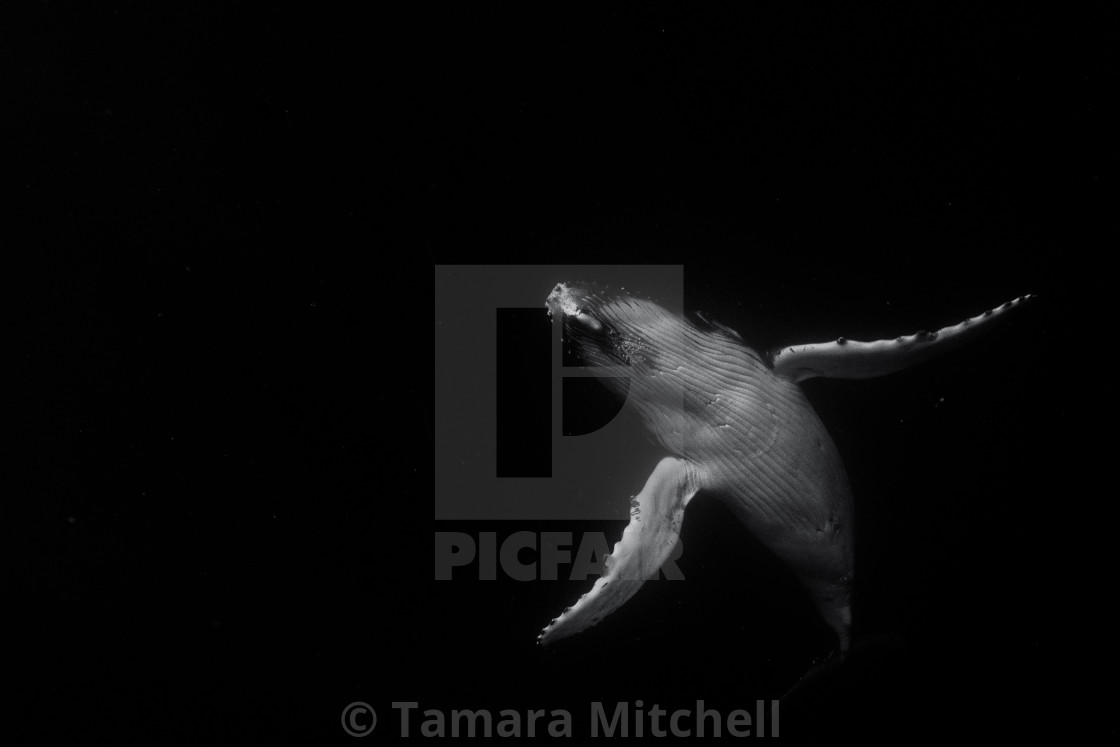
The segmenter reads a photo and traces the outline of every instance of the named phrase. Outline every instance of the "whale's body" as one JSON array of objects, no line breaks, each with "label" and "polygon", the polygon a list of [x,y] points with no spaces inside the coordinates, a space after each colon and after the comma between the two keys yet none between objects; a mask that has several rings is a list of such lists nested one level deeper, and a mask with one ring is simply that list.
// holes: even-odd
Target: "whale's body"
[{"label": "whale's body", "polygon": [[[767,357],[747,347],[736,332],[716,324],[699,325],[648,300],[593,287],[558,285],[546,301],[551,313],[563,319],[565,334],[581,357],[592,365],[622,367],[626,375],[600,379],[629,405],[647,433],[667,453],[633,502],[632,520],[607,561],[606,572],[592,590],[543,630],[540,641],[546,644],[592,626],[627,600],[660,566],[675,546],[687,501],[701,488],[724,502],[750,533],[794,571],[846,652],[849,644],[850,602],[854,568],[852,548],[852,497],[846,472],[834,442],[797,382],[812,376],[862,377],[881,375],[930,357],[969,337],[997,313],[989,312],[947,329],[868,344],[845,340],[787,348]],[[997,309],[1008,310],[1023,298]]]}]

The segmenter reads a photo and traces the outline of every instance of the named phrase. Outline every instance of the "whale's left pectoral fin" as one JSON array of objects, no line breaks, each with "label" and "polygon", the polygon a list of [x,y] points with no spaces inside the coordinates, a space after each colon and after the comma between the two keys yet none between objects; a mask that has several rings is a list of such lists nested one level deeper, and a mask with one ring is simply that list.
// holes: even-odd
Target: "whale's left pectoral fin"
[{"label": "whale's left pectoral fin", "polygon": [[620,540],[606,559],[604,575],[596,581],[592,589],[548,625],[537,638],[543,646],[580,632],[596,624],[631,598],[646,580],[655,576],[677,545],[685,508],[700,486],[695,466],[684,460],[667,456],[659,462],[641,491],[631,502],[631,518]]},{"label": "whale's left pectoral fin", "polygon": [[786,347],[771,355],[774,372],[796,381],[816,377],[859,379],[886,375],[937,356],[973,338],[985,330],[992,321],[1035,296],[1026,295],[957,324],[931,333],[924,331],[890,340],[862,342],[840,338],[832,342],[816,343]]}]

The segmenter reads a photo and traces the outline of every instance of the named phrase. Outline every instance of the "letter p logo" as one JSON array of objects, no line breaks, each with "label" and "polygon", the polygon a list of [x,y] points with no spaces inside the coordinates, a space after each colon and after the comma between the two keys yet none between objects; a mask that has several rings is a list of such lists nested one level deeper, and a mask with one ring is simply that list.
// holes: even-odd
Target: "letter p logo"
[{"label": "letter p logo", "polygon": [[635,287],[679,308],[683,307],[683,266],[608,266],[441,266],[435,267],[435,519],[441,520],[592,520],[628,518],[626,497],[641,488],[654,461],[619,456],[635,454],[634,432],[614,419],[595,431],[577,436],[564,434],[564,393],[596,370],[564,365],[560,319],[549,323],[544,300],[558,282],[591,281],[613,287]]}]

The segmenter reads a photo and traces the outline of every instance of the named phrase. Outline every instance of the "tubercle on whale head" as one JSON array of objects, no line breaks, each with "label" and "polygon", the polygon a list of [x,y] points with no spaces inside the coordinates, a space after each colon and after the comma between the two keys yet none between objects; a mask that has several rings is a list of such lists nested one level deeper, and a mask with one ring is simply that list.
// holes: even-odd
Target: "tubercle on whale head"
[{"label": "tubercle on whale head", "polygon": [[611,331],[621,334],[632,332],[651,318],[668,312],[653,298],[628,293],[625,287],[616,288],[599,282],[558,282],[545,301],[552,318],[559,316],[566,321],[572,321],[593,331]]},{"label": "tubercle on whale head", "polygon": [[632,365],[644,362],[654,350],[648,338],[645,322],[652,309],[659,309],[654,302],[627,294],[624,288],[618,290],[596,282],[561,282],[556,285],[545,301],[553,320],[561,318],[565,340],[587,365]]},{"label": "tubercle on whale head", "polygon": [[571,319],[593,331],[598,332],[602,331],[603,325],[589,310],[584,308],[588,300],[586,291],[576,286],[558,282],[546,300],[546,305],[549,309],[550,317],[554,318],[558,316],[562,319]]},{"label": "tubercle on whale head", "polygon": [[624,288],[615,288],[599,283],[577,283],[561,282],[556,285],[546,300],[552,319],[561,318],[563,326],[563,338],[584,365],[617,367],[629,365],[631,373],[655,376],[668,369],[680,369],[687,361],[685,336],[691,324],[682,312],[675,312],[650,297],[631,294]]}]

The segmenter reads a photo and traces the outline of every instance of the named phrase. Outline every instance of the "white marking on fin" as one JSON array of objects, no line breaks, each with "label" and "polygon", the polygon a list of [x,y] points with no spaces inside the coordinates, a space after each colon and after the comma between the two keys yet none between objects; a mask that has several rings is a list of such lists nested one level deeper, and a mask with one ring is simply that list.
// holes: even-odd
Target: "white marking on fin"
[{"label": "white marking on fin", "polygon": [[660,461],[651,474],[642,490],[631,502],[631,518],[620,540],[606,559],[604,575],[596,581],[592,589],[547,626],[537,639],[540,644],[546,645],[580,632],[596,624],[631,598],[646,580],[656,575],[677,544],[685,507],[700,487],[696,469],[690,462],[672,457],[666,457]]}]

